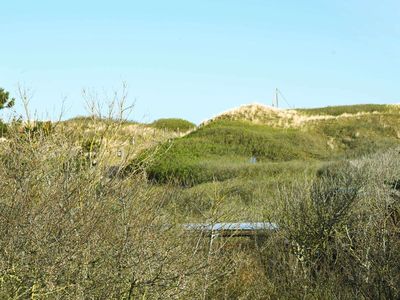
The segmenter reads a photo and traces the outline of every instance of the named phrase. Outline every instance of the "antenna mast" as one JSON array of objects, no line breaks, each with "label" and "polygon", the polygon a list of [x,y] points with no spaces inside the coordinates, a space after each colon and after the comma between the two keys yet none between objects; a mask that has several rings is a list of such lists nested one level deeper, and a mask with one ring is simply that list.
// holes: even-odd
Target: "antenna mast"
[{"label": "antenna mast", "polygon": [[275,90],[275,95],[274,99],[272,103],[272,106],[278,108],[279,103],[279,99],[278,97],[279,91],[277,87]]}]

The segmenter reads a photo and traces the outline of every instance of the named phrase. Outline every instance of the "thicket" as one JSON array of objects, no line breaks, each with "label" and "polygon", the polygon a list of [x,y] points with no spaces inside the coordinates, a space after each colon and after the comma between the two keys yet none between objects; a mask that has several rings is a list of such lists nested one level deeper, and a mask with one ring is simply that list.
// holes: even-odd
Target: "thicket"
[{"label": "thicket", "polygon": [[[314,180],[281,189],[276,204],[272,218],[280,224],[281,230],[276,239],[270,241],[269,246],[265,248],[266,273],[271,281],[275,282],[283,298],[290,298],[294,295],[299,298],[354,299],[397,299],[400,295],[400,218],[400,188],[398,184],[400,176],[400,159],[399,148],[368,158],[327,166],[320,170]],[[293,256],[287,256],[287,249],[291,252]],[[282,245],[281,250],[277,249],[276,245]]]},{"label": "thicket", "polygon": [[0,299],[114,299],[205,298],[218,279],[228,273],[229,259],[221,256],[219,251],[213,251],[213,256],[198,245],[206,243],[206,239],[186,234],[182,228],[164,208],[166,191],[157,190],[148,185],[140,168],[123,178],[108,175],[108,153],[105,148],[103,135],[112,135],[112,130],[118,130],[118,123],[110,123],[106,130],[102,127],[95,139],[78,141],[70,138],[75,134],[67,130],[48,130],[42,125],[26,131],[23,123],[10,125],[6,142],[0,144],[0,175],[2,182],[0,189]]}]

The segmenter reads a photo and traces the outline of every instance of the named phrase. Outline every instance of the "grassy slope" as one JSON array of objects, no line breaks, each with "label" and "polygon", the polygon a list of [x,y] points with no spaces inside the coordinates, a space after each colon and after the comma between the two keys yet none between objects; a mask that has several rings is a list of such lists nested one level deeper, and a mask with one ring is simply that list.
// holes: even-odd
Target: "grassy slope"
[{"label": "grassy slope", "polygon": [[[327,148],[325,140],[311,134],[290,129],[276,129],[234,121],[224,121],[208,125],[180,139],[176,139],[168,150],[160,152],[159,158],[149,170],[150,178],[160,182],[167,182],[171,180],[176,180],[183,184],[190,185],[214,180],[223,180],[239,176],[244,177],[254,174],[267,174],[281,172],[276,170],[290,168],[291,162],[296,161],[312,160],[325,158]],[[250,163],[251,156],[257,157],[258,163],[254,164]],[[279,164],[284,161],[288,164]]]},{"label": "grassy slope", "polygon": [[[174,183],[174,203],[170,203],[172,209],[179,211],[182,218],[203,219],[203,213],[209,210],[217,194],[224,199],[222,211],[226,212],[226,220],[259,220],[258,203],[273,198],[278,186],[313,175],[321,165],[340,159],[355,157],[399,144],[400,130],[400,115],[398,107],[382,105],[358,105],[360,106],[332,107],[306,110],[301,109],[294,113],[301,117],[311,117],[310,121],[296,125],[293,119],[281,121],[283,117],[273,112],[258,112],[253,116],[248,117],[247,113],[237,116],[221,116],[184,136],[173,131],[177,123],[169,118],[166,123],[172,130],[158,129],[148,125],[129,123],[123,123],[115,130],[110,130],[108,146],[113,154],[117,152],[113,147],[112,140],[126,141],[125,152],[134,154],[143,149],[152,149],[156,144],[159,149],[152,164],[148,166],[147,174],[149,178],[161,184]],[[103,121],[78,120],[67,121],[66,127],[80,133],[80,138],[95,136],[104,126]],[[251,156],[257,157],[257,163],[250,163]],[[110,164],[118,163],[118,158],[110,159]],[[353,116],[340,117],[344,112]],[[133,136],[136,144],[130,142]],[[167,186],[161,185],[160,190]]]},{"label": "grassy slope", "polygon": [[[264,118],[266,124],[257,124],[257,119],[253,118],[251,122],[243,118],[228,116],[219,117],[185,136],[163,144],[154,161],[148,168],[148,177],[159,183],[173,183],[174,202],[169,204],[172,211],[183,219],[203,221],[218,202],[220,212],[219,221],[264,220],[266,211],[260,211],[260,207],[270,207],[264,203],[272,203],[280,186],[315,176],[317,170],[336,161],[356,157],[400,144],[400,112],[397,106],[381,106],[356,106],[302,110],[296,112],[302,116],[318,117],[300,126],[273,125],[278,124],[293,124],[293,120],[281,122],[276,114],[270,115],[263,113],[257,115]],[[354,116],[346,117],[334,117],[351,112]],[[250,163],[251,156],[257,157],[257,163]],[[328,110],[331,115],[324,115]],[[320,119],[321,115],[329,117]],[[163,189],[164,185],[158,187]]]},{"label": "grassy slope", "polygon": [[[186,136],[174,140],[172,144],[164,147],[164,151],[160,151],[158,158],[149,169],[149,177],[160,183],[172,181],[188,186],[215,180],[219,181],[233,178],[264,177],[298,170],[300,165],[304,166],[321,161],[327,161],[355,157],[399,144],[400,130],[400,116],[398,107],[382,105],[360,105],[358,106],[338,107],[304,110],[298,110],[298,114],[306,116],[325,115],[329,114],[330,118],[312,120],[299,127],[294,126],[290,128],[258,124],[244,120],[232,120],[232,118],[219,118],[199,128]],[[350,113],[355,115],[348,117],[334,118],[344,113]],[[256,156],[258,162],[254,164],[250,163],[251,156]]]}]

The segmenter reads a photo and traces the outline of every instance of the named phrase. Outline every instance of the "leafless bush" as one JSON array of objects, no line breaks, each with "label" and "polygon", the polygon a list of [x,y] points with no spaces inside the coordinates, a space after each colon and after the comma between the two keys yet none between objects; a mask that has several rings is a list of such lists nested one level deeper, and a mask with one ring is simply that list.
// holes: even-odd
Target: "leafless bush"
[{"label": "leafless bush", "polygon": [[400,241],[398,215],[400,204],[396,184],[400,177],[399,153],[397,149],[337,166],[331,166],[319,172],[317,178],[287,187],[282,187],[276,204],[277,208],[272,216],[281,226],[281,232],[270,241],[269,248],[264,249],[266,275],[269,279],[280,291],[281,295],[291,296],[332,298],[397,299],[400,294],[400,268]]},{"label": "leafless bush", "polygon": [[[33,130],[22,130],[24,123],[16,123],[10,126],[8,142],[0,145],[0,175],[2,179],[0,190],[0,298],[99,299],[132,299],[142,296],[146,298],[174,298],[196,296],[195,290],[188,287],[197,285],[193,278],[199,277],[207,262],[202,256],[194,255],[194,245],[191,237],[186,237],[179,226],[175,225],[172,217],[163,210],[163,192],[149,186],[139,170],[123,178],[106,176],[108,153],[105,149],[104,136],[117,129],[118,123],[114,120],[106,124],[106,129],[96,132],[93,138],[99,142],[96,146],[96,156],[86,156],[78,142],[70,137],[71,132],[62,130],[44,130],[43,126]],[[99,122],[99,118],[93,118],[92,122]]]}]

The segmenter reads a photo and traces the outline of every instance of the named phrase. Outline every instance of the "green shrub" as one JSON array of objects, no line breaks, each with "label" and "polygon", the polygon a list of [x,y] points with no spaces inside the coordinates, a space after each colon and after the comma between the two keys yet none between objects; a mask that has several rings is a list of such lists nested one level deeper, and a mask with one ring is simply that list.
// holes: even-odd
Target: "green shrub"
[{"label": "green shrub", "polygon": [[10,108],[14,106],[15,104],[15,98],[10,97],[9,92],[8,92],[2,88],[0,88],[0,110],[7,108]]},{"label": "green shrub", "polygon": [[165,118],[163,119],[159,119],[150,124],[150,126],[159,129],[177,132],[185,132],[189,130],[193,129],[197,126],[195,124],[183,119],[173,118]]}]

